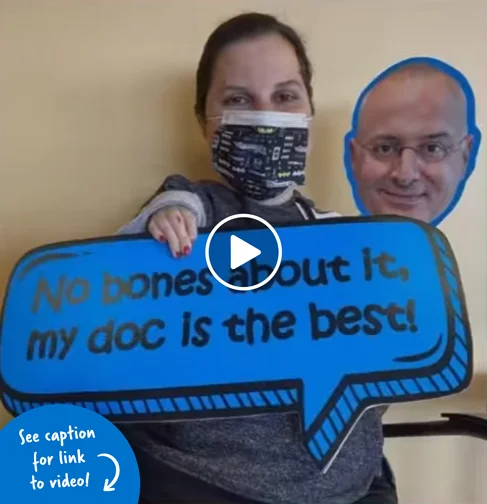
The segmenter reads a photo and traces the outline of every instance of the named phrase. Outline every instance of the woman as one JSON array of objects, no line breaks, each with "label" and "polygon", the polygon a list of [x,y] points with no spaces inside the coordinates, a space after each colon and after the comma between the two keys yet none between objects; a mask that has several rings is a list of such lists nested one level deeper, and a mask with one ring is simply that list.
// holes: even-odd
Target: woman
[{"label": "woman", "polygon": [[[148,229],[155,238],[168,244],[175,258],[189,254],[199,227],[211,227],[227,216],[242,213],[255,214],[273,223],[332,217],[338,214],[320,212],[295,189],[303,183],[308,139],[308,122],[313,113],[311,78],[312,71],[302,42],[293,29],[270,16],[256,13],[237,16],[220,25],[207,40],[198,68],[195,112],[212,153],[213,164],[226,182],[191,182],[181,176],[168,177],[156,194],[133,221],[121,229],[119,233],[137,233]],[[297,414],[268,414],[250,417],[164,424],[136,425],[124,428],[124,433],[134,448],[141,472],[142,496],[148,502],[223,502],[319,504],[397,504],[393,477],[382,454],[383,443],[380,411],[376,408],[365,412],[327,472],[322,474],[306,451],[300,437],[300,420]],[[270,169],[261,174],[254,168],[264,164],[258,156],[271,147],[273,154]],[[282,137],[292,144],[290,157],[293,169],[284,161]]]}]

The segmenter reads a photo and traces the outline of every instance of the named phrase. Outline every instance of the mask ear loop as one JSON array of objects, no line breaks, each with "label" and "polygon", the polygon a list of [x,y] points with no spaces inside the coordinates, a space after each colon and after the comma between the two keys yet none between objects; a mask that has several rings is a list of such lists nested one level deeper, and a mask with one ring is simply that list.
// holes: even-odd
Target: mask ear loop
[{"label": "mask ear loop", "polygon": [[219,115],[221,116],[213,116],[205,117],[205,121],[206,121],[222,120],[223,119],[223,115]]}]

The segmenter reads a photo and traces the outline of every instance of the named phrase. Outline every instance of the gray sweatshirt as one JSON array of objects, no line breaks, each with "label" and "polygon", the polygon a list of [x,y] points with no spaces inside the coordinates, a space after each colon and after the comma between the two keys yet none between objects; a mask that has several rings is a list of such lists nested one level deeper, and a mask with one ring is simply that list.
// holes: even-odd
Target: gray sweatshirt
[{"label": "gray sweatshirt", "polygon": [[[153,460],[153,465],[165,464],[237,495],[263,503],[278,504],[352,504],[366,494],[374,478],[380,475],[383,452],[382,418],[383,408],[373,408],[366,411],[356,425],[326,473],[322,473],[306,450],[301,438],[300,421],[297,413],[277,413],[238,418],[167,423],[135,424],[123,430],[129,441]],[[134,220],[119,230],[120,234],[143,233],[151,216],[160,209],[175,205],[184,207],[193,212],[200,227],[212,227],[225,217],[239,213],[249,213],[262,217],[272,224],[300,222],[307,219],[337,217],[335,212],[319,212],[311,202],[293,191],[275,200],[263,204],[243,199],[227,186],[217,182],[191,182],[181,176],[170,176],[161,186],[153,199],[149,201]]]}]

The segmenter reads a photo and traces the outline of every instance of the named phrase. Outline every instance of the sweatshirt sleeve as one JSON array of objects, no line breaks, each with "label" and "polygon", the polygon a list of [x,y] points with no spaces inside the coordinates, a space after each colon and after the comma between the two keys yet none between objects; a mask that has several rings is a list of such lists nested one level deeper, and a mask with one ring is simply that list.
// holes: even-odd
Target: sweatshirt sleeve
[{"label": "sweatshirt sleeve", "polygon": [[119,229],[116,234],[134,234],[146,232],[148,223],[151,217],[157,212],[165,208],[177,206],[187,209],[195,215],[198,227],[205,227],[207,223],[207,215],[211,208],[211,203],[204,191],[199,188],[197,183],[192,182],[180,175],[168,176],[156,192],[145,204],[134,219]]}]

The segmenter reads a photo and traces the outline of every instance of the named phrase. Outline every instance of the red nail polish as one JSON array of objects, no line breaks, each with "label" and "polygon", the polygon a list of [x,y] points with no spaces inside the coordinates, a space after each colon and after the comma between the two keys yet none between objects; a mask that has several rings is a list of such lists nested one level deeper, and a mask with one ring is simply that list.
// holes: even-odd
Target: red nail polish
[{"label": "red nail polish", "polygon": [[177,251],[176,256],[179,258],[181,258],[183,255],[181,251]]},{"label": "red nail polish", "polygon": [[185,246],[183,250],[184,255],[188,255],[190,252],[190,248],[189,246]]},{"label": "red nail polish", "polygon": [[164,243],[165,241],[166,243],[166,238],[162,235],[159,236],[159,241]]}]

